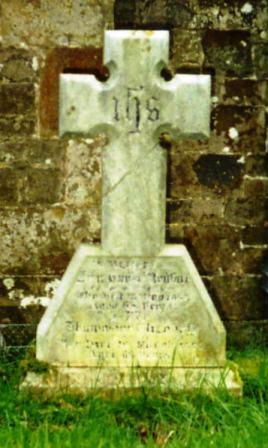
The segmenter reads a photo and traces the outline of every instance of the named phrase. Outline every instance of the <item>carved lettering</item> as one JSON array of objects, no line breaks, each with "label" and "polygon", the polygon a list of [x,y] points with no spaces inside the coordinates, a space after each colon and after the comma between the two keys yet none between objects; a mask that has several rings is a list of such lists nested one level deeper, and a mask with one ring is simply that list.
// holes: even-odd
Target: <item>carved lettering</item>
[{"label": "carved lettering", "polygon": [[123,120],[127,119],[131,126],[131,130],[129,130],[129,133],[137,133],[141,132],[141,125],[144,120],[148,120],[150,122],[154,122],[160,120],[160,111],[157,105],[158,99],[154,96],[149,97],[151,98],[146,98],[142,95],[144,87],[140,86],[138,87],[128,87],[122,91],[122,97],[112,97],[113,107],[113,117],[114,121],[119,122]]}]

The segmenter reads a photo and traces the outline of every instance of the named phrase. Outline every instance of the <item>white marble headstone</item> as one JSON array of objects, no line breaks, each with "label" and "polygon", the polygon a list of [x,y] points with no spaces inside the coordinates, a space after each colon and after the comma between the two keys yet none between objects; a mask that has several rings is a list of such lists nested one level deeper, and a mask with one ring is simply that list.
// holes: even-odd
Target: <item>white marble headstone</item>
[{"label": "white marble headstone", "polygon": [[169,132],[175,138],[200,138],[209,136],[210,98],[210,77],[205,75],[177,75],[167,83],[160,75],[162,68],[168,63],[169,35],[167,31],[107,31],[105,35],[104,62],[111,72],[107,82],[103,83],[88,75],[62,75],[60,93],[60,135],[93,135],[100,132],[107,132],[109,143],[103,152],[102,163],[103,190],[102,195],[102,240],[100,246],[81,245],[65,273],[58,291],[39,324],[37,335],[37,358],[57,368],[54,387],[61,385],[86,390],[95,387],[107,388],[140,386],[145,380],[165,386],[170,380],[175,388],[198,388],[201,382],[218,385],[225,374],[227,388],[240,390],[233,373],[226,370],[225,347],[225,330],[202,281],[185,247],[181,245],[165,245],[166,151],[157,144],[162,131]]}]

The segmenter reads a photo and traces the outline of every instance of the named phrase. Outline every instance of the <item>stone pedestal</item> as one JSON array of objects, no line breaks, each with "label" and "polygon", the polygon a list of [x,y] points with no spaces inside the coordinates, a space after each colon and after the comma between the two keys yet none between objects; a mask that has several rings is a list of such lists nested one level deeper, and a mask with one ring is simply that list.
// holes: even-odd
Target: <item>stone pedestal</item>
[{"label": "stone pedestal", "polygon": [[37,359],[47,362],[52,368],[49,373],[41,376],[29,374],[25,383],[28,387],[47,388],[54,390],[66,388],[83,392],[98,389],[133,389],[144,386],[169,390],[193,390],[202,387],[206,390],[216,387],[226,388],[236,394],[241,393],[241,383],[236,371],[225,363],[225,330],[199,275],[185,247],[181,245],[166,245],[158,257],[113,257],[105,255],[101,247],[82,245],[77,252],[65,274],[57,293],[39,325],[37,335]]}]

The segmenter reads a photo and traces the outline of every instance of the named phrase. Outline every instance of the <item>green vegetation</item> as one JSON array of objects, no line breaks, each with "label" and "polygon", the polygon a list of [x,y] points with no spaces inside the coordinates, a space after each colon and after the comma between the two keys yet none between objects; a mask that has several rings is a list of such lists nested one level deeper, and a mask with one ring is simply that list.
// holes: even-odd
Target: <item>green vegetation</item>
[{"label": "green vegetation", "polygon": [[115,399],[97,394],[86,397],[67,395],[59,395],[52,398],[19,392],[18,386],[21,380],[22,371],[17,360],[2,359],[0,371],[0,448],[118,448],[159,447],[178,448],[182,447],[199,448],[217,447],[224,448],[268,448],[268,349],[256,349],[237,353],[231,352],[231,358],[239,363],[244,383],[244,398],[235,398],[219,392],[207,396],[200,393],[171,395],[161,395],[145,390]]}]

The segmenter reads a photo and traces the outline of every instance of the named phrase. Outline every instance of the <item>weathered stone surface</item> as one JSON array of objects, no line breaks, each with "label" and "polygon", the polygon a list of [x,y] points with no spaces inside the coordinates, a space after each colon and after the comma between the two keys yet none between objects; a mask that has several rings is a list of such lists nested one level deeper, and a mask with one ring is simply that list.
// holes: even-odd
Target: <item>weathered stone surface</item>
[{"label": "weathered stone surface", "polygon": [[250,2],[246,2],[243,0],[234,0],[230,3],[220,0],[215,1],[205,0],[194,0],[188,1],[178,0],[174,1],[168,0],[150,0],[145,2],[141,0],[135,0],[135,2],[131,2],[131,7],[126,7],[126,2],[123,0],[116,0],[115,5],[115,24],[116,28],[141,28],[145,27],[154,29],[163,28],[173,29],[175,28],[198,29],[237,30],[246,29],[265,30],[267,22],[267,4],[265,0],[254,0]]},{"label": "weathered stone surface", "polygon": [[34,84],[25,83],[25,84],[20,83],[18,84],[4,84],[0,85],[0,116],[8,114],[25,114],[29,113],[34,112],[34,101],[35,97],[34,92]]},{"label": "weathered stone surface", "polygon": [[82,206],[90,207],[94,206],[100,209],[101,205],[101,152],[106,141],[104,137],[100,137],[94,140],[89,139],[83,140],[69,140],[67,148],[66,161],[66,172],[65,195],[65,203],[69,205],[81,207]]},{"label": "weathered stone surface", "polygon": [[[204,102],[208,100],[207,77],[176,77],[169,85],[155,75],[160,55],[165,62],[167,58],[167,32],[106,32],[105,60],[117,68],[117,73],[111,73],[110,80],[103,86],[91,76],[62,75],[61,97],[60,132],[90,134],[93,129],[107,131],[111,141],[103,156],[102,229],[101,246],[81,245],[71,262],[55,296],[38,326],[37,337],[37,358],[57,368],[57,377],[40,378],[40,387],[56,388],[63,385],[70,387],[69,376],[74,368],[79,378],[75,385],[81,390],[96,387],[106,388],[142,386],[145,381],[131,369],[142,368],[155,387],[156,367],[161,371],[161,386],[165,388],[168,370],[176,382],[176,388],[186,387],[186,377],[191,376],[193,367],[197,373],[190,387],[199,387],[201,376],[204,380],[209,368],[213,368],[208,377],[220,377],[225,371],[225,330],[185,246],[164,246],[163,229],[164,215],[162,207],[165,200],[158,188],[165,192],[164,150],[159,148],[155,139],[165,127],[178,137],[206,135],[209,118],[205,110],[193,120],[188,114],[187,106],[189,101],[192,108],[197,98]],[[172,95],[182,107],[182,115],[177,117],[179,128],[174,127],[173,120],[177,114]],[[156,224],[144,213],[144,209],[156,209]],[[24,385],[38,387],[33,377],[28,376]],[[87,110],[89,101],[96,107],[94,117]],[[224,383],[232,389],[229,372]],[[233,378],[238,390],[242,387],[238,380]],[[131,210],[128,203],[130,197],[134,197]],[[183,368],[186,374],[179,373],[178,368]],[[96,380],[100,368],[99,384]]]},{"label": "weathered stone surface", "polygon": [[43,136],[58,135],[58,128],[59,94],[59,75],[64,72],[75,73],[88,73],[95,74],[99,79],[103,80],[107,79],[108,73],[103,66],[102,59],[102,53],[100,49],[92,46],[85,48],[56,48],[48,52],[44,64],[41,75],[40,88],[40,106],[39,104],[41,133]]},{"label": "weathered stone surface", "polygon": [[[99,248],[85,246],[80,248],[66,274],[56,297],[38,327],[38,336],[37,357],[54,365],[99,367],[100,366],[128,367],[135,366],[147,367],[160,366],[164,367],[203,366],[223,366],[225,361],[224,347],[224,331],[194,267],[183,246],[166,248],[157,258],[141,257],[109,257]],[[210,334],[206,331],[210,327]]]},{"label": "weathered stone surface", "polygon": [[193,17],[193,11],[188,0],[149,0],[148,2],[138,1],[136,3],[136,8],[135,27],[154,29],[169,29],[176,27],[187,28]]},{"label": "weathered stone surface", "polygon": [[35,206],[39,204],[46,205],[61,202],[64,196],[64,187],[62,174],[60,170],[47,168],[45,169],[33,169],[23,170],[20,181],[19,203],[29,205],[31,204]]},{"label": "weathered stone surface", "polygon": [[23,0],[2,0],[2,6],[3,28],[3,46],[9,46],[32,45],[48,47],[74,45],[72,46],[86,45],[89,41],[96,45],[101,44],[102,30],[107,23],[111,21],[112,3],[107,2],[100,4],[92,0],[82,0],[78,2],[70,2],[67,0],[63,0],[59,3],[52,0],[40,0],[40,2],[31,2]]},{"label": "weathered stone surface", "polygon": [[180,29],[175,29],[172,35],[171,59],[171,63],[175,69],[185,68],[187,69],[195,67],[197,68],[202,67],[204,60],[204,54],[202,44],[202,36],[200,32],[196,31],[192,31]]},{"label": "weathered stone surface", "polygon": [[65,161],[65,149],[66,143],[59,140],[42,140],[29,138],[17,139],[8,139],[0,142],[0,163],[2,167],[16,168],[24,168],[28,167],[37,168],[63,168]]},{"label": "weathered stone surface", "polygon": [[239,195],[232,195],[232,196],[226,205],[225,216],[229,223],[233,225],[252,225],[254,226],[259,225],[263,225],[267,218],[267,198],[261,196],[261,197],[256,196],[252,197],[246,197],[241,194]]},{"label": "weathered stone surface", "polygon": [[249,32],[241,31],[234,31],[230,32],[214,30],[206,32],[202,40],[205,57],[205,66],[212,67],[218,72],[224,72],[228,75],[242,77],[252,74],[252,64],[251,55],[250,36]]},{"label": "weathered stone surface", "polygon": [[254,178],[247,176],[246,176],[243,183],[243,187],[244,193],[246,197],[259,197],[263,198],[268,197],[268,177],[258,177]]},{"label": "weathered stone surface", "polygon": [[264,155],[249,155],[246,159],[246,165],[245,170],[248,175],[253,176],[266,176],[268,172],[268,155],[266,154]]},{"label": "weathered stone surface", "polygon": [[245,245],[262,246],[263,244],[266,245],[268,244],[268,226],[262,225],[264,226],[248,226],[243,229],[242,236],[242,243]]},{"label": "weathered stone surface", "polygon": [[17,179],[16,174],[13,170],[5,168],[4,169],[0,169],[0,203],[1,205],[5,204],[9,204],[10,205],[16,203],[18,199],[18,194]]},{"label": "weathered stone surface", "polygon": [[263,103],[265,96],[265,82],[261,81],[257,81],[256,79],[227,78],[218,76],[216,80],[215,91],[216,99],[218,104],[228,105],[249,106],[259,106]]},{"label": "weathered stone surface", "polygon": [[253,49],[254,64],[255,68],[255,73],[258,79],[267,79],[268,77],[268,42],[266,42],[262,44],[255,45]]},{"label": "weathered stone surface", "polygon": [[244,349],[248,347],[254,341],[257,346],[266,346],[268,342],[268,322],[267,318],[262,320],[247,320],[225,321],[226,329],[227,327],[229,345],[232,347],[236,347],[240,349]]},{"label": "weathered stone surface", "polygon": [[[86,15],[90,14],[96,22],[93,28],[78,29],[70,36],[66,32],[67,2],[54,7],[63,11],[63,21],[58,17],[56,25],[50,33],[49,17],[51,13],[49,2],[35,0],[27,1],[7,0],[0,3],[11,17],[4,17],[4,33],[2,33],[2,17],[0,11],[0,82],[14,84],[16,94],[9,97],[16,98],[17,93],[21,104],[25,101],[18,91],[20,85],[35,83],[36,101],[31,112],[0,116],[1,143],[0,148],[2,206],[1,211],[2,252],[8,244],[8,256],[1,255],[1,268],[13,272],[27,273],[34,283],[33,273],[56,272],[61,275],[80,239],[100,240],[100,186],[99,153],[102,146],[78,141],[77,148],[81,162],[75,159],[76,139],[61,146],[57,140],[58,104],[58,78],[59,72],[93,73],[102,70],[101,52],[102,32],[104,25],[103,18],[111,17],[113,2],[102,2],[102,16],[87,4]],[[143,2],[137,0],[131,2],[115,1],[117,27],[127,28],[143,26],[149,28],[155,17],[164,29],[171,29],[172,39],[172,68],[174,72],[180,67],[182,72],[203,73],[203,47],[199,44],[208,29],[217,31],[249,31],[249,35],[241,34],[241,43],[234,39],[235,49],[228,49],[231,55],[238,54],[234,67],[229,67],[223,62],[227,52],[227,34],[223,35],[224,43],[215,38],[215,52],[209,51],[215,62],[211,61],[206,68],[213,76],[213,106],[254,106],[249,115],[241,109],[238,114],[241,121],[238,129],[235,116],[238,110],[224,109],[215,117],[221,121],[215,124],[209,142],[186,140],[172,144],[172,151],[177,153],[177,157],[171,155],[168,164],[171,174],[168,183],[168,195],[173,199],[168,204],[168,223],[167,236],[170,241],[190,244],[191,238],[185,236],[185,228],[210,224],[218,226],[228,224],[241,226],[243,236],[241,244],[259,247],[252,254],[253,267],[250,261],[250,254],[242,255],[237,267],[258,271],[258,253],[267,243],[267,206],[264,194],[260,194],[265,182],[255,178],[267,176],[265,149],[265,115],[263,106],[268,104],[267,83],[265,70],[268,18],[266,0],[235,0],[228,2],[221,0],[196,0],[184,4],[194,13],[190,21],[185,13],[168,19],[167,10],[168,2],[159,1]],[[47,209],[45,204],[33,209],[33,204],[17,204],[17,190],[22,195],[20,183],[24,170],[49,168],[62,170],[65,178],[65,195],[59,204]],[[255,179],[242,183],[232,190],[218,185],[216,189],[207,187],[199,182],[193,167],[198,158],[208,154],[238,156],[245,173]],[[10,321],[24,321],[24,315],[6,304]],[[245,295],[245,300],[255,301],[255,292],[248,283],[249,294]],[[239,133],[239,140],[229,138],[229,129],[234,127]],[[83,35],[99,30],[84,47]],[[211,259],[210,250],[216,250],[210,245],[207,250],[202,251],[202,257]],[[40,214],[40,220],[33,227],[29,218]],[[249,71],[248,62],[250,45],[252,48],[252,67]],[[73,21],[74,15],[68,15],[73,30],[73,24],[81,23],[80,19]],[[245,331],[246,336],[243,340],[252,341],[252,337]],[[89,182],[88,193],[84,190],[87,178]],[[51,141],[43,140],[44,136],[53,137]],[[176,27],[176,21],[187,29]],[[9,245],[12,239],[15,244],[12,250]],[[32,259],[25,248],[28,244]],[[245,50],[240,52],[240,47],[246,44]],[[44,242],[43,234],[51,241]],[[30,307],[27,311],[28,319],[31,314]],[[40,131],[42,135],[41,141],[37,136]],[[75,44],[74,34],[79,36]],[[63,238],[63,232],[67,232],[67,237]],[[17,23],[19,28],[11,28]],[[249,72],[245,77],[240,74]],[[229,79],[230,72],[235,74]],[[35,133],[34,139],[28,138]],[[31,315],[35,318],[34,308]],[[230,126],[225,127],[225,120]],[[241,294],[246,294],[244,287]],[[232,43],[232,32],[229,39]],[[67,149],[65,160],[65,145]]]},{"label": "weathered stone surface", "polygon": [[210,154],[208,155],[202,155],[195,163],[193,168],[197,176],[200,183],[210,188],[219,189],[221,190],[227,187],[231,189],[237,188],[241,182],[243,171],[243,165],[239,161],[240,158],[236,156],[216,155]]},{"label": "weathered stone surface", "polygon": [[0,213],[1,224],[0,233],[0,272],[7,274],[22,273],[26,275],[43,274],[51,274],[62,275],[70,259],[73,252],[82,240],[98,241],[100,238],[100,220],[99,211],[96,207],[88,208],[68,208],[54,206],[50,208],[38,209],[32,207],[17,209],[11,209],[1,208]]},{"label": "weathered stone surface", "polygon": [[[244,153],[248,153],[265,152],[265,113],[264,108],[231,106],[217,106],[213,112],[213,127],[215,131],[215,140],[221,138],[221,147],[223,150],[226,146],[230,151]],[[213,135],[212,137],[211,145],[213,145]]]},{"label": "weathered stone surface", "polygon": [[187,370],[182,368],[175,368],[171,370],[167,368],[156,367],[150,370],[139,368],[122,368],[120,372],[117,368],[97,368],[61,367],[57,369],[51,369],[48,373],[39,375],[33,372],[29,372],[21,387],[23,389],[38,391],[45,391],[48,395],[56,393],[63,390],[67,390],[74,393],[89,392],[93,390],[98,390],[104,383],[106,386],[104,393],[106,394],[116,389],[117,396],[126,393],[126,389],[130,390],[134,390],[138,387],[154,388],[158,391],[173,391],[177,392],[180,390],[192,392],[194,390],[210,391],[211,388],[221,390],[227,390],[232,394],[236,396],[241,396],[242,383],[239,377],[237,369],[230,366],[223,369],[203,368],[188,368]]},{"label": "weathered stone surface", "polygon": [[[225,201],[223,199],[198,196],[192,199],[170,200],[167,204],[167,222],[169,225],[169,231],[173,238],[178,242],[177,237],[178,237],[177,233],[178,229],[180,235],[180,228],[176,227],[181,223],[191,225],[196,223],[201,224],[214,224],[223,223],[224,219]],[[170,225],[175,227],[170,228]]]},{"label": "weathered stone surface", "polygon": [[[106,131],[110,138],[109,146],[102,153],[103,178],[102,209],[102,244],[112,255],[156,255],[164,243],[165,190],[166,180],[166,152],[158,146],[158,138],[162,131],[167,130],[176,138],[205,138],[208,134],[210,81],[208,76],[178,75],[171,82],[165,82],[160,76],[161,68],[167,64],[169,37],[167,31],[151,32],[108,31],[105,36],[106,42],[104,61],[111,69],[111,76],[105,84],[100,83],[94,76],[61,75],[61,98],[60,133],[69,135],[78,134],[90,135]],[[129,197],[133,196],[135,190],[135,197],[129,202]],[[179,102],[183,107],[177,108]],[[123,68],[125,64],[127,68],[125,72]],[[121,237],[128,234],[127,239]],[[140,58],[137,62],[137,52]]]},{"label": "weathered stone surface", "polygon": [[5,116],[0,116],[0,133],[1,137],[19,137],[17,138],[23,137],[30,136],[35,134],[36,116],[31,115],[27,116],[21,115],[10,115],[6,114]]},{"label": "weathered stone surface", "polygon": [[25,50],[17,49],[9,49],[4,51],[0,51],[0,80],[18,83],[23,82],[29,82],[33,81],[36,77],[36,73],[33,66],[34,56]]},{"label": "weathered stone surface", "polygon": [[216,274],[225,271],[229,271],[233,273],[235,262],[235,255],[239,249],[240,233],[240,229],[238,228],[220,225],[216,226],[210,225],[206,225],[202,226],[200,225],[197,227],[188,226],[185,230],[185,237],[187,238],[189,246],[192,247],[195,255],[195,260],[198,260],[198,265],[200,273],[208,275],[209,274]]},{"label": "weathered stone surface", "polygon": [[[263,315],[264,317],[265,301],[264,295],[260,287],[260,276],[245,275],[241,276],[215,276],[211,283],[217,303],[217,307],[219,310],[222,317],[229,320],[247,320],[260,319]],[[254,296],[254,301],[250,300]]]},{"label": "weathered stone surface", "polygon": [[267,2],[264,0],[254,0],[247,2],[244,0],[232,0],[232,2],[227,2],[223,0],[196,0],[196,7],[195,26],[206,28],[212,28],[224,30],[259,29],[266,29],[265,24],[265,18],[267,14]]},{"label": "weathered stone surface", "polygon": [[115,0],[114,5],[114,13],[115,29],[132,29],[134,24],[135,19],[136,5],[136,1],[126,2],[123,0]]}]

